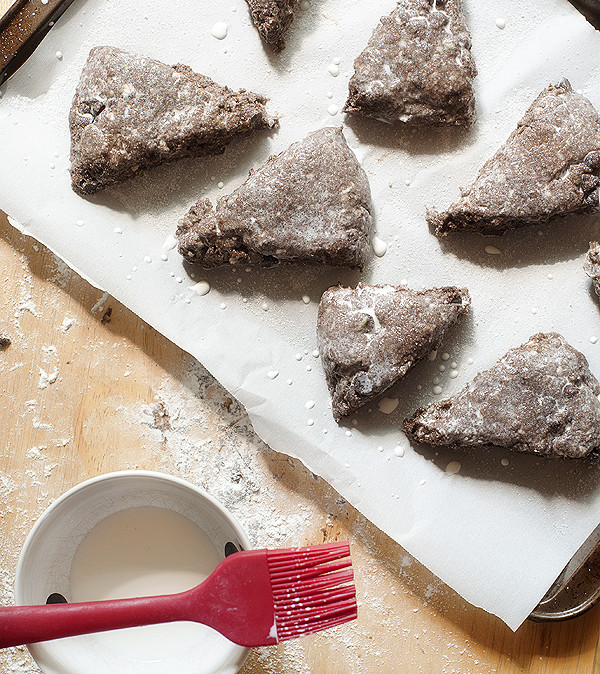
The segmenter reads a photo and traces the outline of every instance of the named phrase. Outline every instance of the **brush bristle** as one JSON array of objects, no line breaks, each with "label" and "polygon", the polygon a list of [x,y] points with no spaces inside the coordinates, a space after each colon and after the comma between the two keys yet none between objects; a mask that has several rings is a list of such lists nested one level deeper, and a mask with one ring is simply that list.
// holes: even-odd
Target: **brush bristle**
[{"label": "brush bristle", "polygon": [[284,550],[268,550],[267,557],[272,588],[278,641],[283,641],[314,633],[352,620],[357,617],[356,591],[352,582],[354,577],[351,565],[349,543],[343,542]]}]

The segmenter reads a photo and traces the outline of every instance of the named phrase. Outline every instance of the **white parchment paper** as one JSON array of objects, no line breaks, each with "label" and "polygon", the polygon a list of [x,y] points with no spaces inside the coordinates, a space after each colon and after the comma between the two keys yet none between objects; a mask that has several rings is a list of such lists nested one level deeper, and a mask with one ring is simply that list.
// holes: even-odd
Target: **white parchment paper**
[{"label": "white parchment paper", "polygon": [[[569,218],[544,228],[510,233],[498,240],[463,234],[441,241],[431,234],[423,216],[426,205],[446,206],[504,140],[540,89],[566,76],[600,108],[600,36],[565,0],[465,1],[477,67],[478,122],[472,132],[434,131],[413,134],[368,121],[346,120],[345,133],[370,178],[376,212],[376,234],[388,243],[388,251],[363,273],[326,269],[218,270],[207,272],[184,267],[171,239],[178,219],[197,198],[230,192],[245,179],[248,170],[316,128],[345,121],[331,106],[342,108],[353,63],[382,14],[390,12],[395,0],[311,0],[293,24],[287,49],[279,58],[266,53],[250,21],[245,1],[77,0],[24,67],[3,87],[0,105],[0,207],[95,285],[102,287],[203,363],[246,406],[259,435],[276,450],[298,457],[363,513],[469,601],[499,616],[515,630],[532,610],[559,572],[600,520],[599,469],[584,462],[556,462],[512,454],[506,467],[501,450],[439,451],[410,446],[399,428],[403,417],[435,398],[433,386],[439,384],[447,396],[536,331],[557,330],[588,357],[592,370],[600,377],[600,346],[589,339],[600,332],[599,309],[582,269],[588,241],[597,237],[598,217]],[[90,47],[107,43],[171,63],[182,62],[224,84],[267,94],[281,127],[233,144],[222,157],[184,161],[151,171],[141,178],[84,200],[71,191],[68,170],[69,139],[67,117],[74,90]],[[474,310],[447,338],[436,360],[423,362],[387,395],[400,401],[388,416],[374,405],[339,427],[332,421],[327,390],[318,358],[314,356],[316,311],[320,295],[332,282],[407,282],[414,289],[452,283],[470,288]],[[228,23],[228,37],[217,41],[210,32],[217,21]],[[212,291],[200,297],[190,288],[199,280],[209,281]],[[444,470],[451,459],[462,463],[460,473],[448,476]],[[339,76],[332,76],[328,67],[339,59]],[[499,248],[499,256],[485,253],[488,243]],[[497,16],[506,20],[504,31],[495,26]]]}]

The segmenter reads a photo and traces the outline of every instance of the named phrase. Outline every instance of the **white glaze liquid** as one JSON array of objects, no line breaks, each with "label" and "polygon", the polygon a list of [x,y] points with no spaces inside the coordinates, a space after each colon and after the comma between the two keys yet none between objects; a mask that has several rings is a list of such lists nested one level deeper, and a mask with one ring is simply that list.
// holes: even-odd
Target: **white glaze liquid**
[{"label": "white glaze liquid", "polygon": [[[70,570],[71,593],[69,600],[73,602],[100,600],[175,593],[189,589],[201,582],[213,571],[221,558],[208,536],[190,520],[174,511],[155,507],[135,507],[116,513],[96,525],[84,539],[75,553]],[[215,634],[209,627],[189,622],[179,622],[98,633],[93,637],[100,649],[109,649],[127,657],[139,660],[162,660],[188,649],[202,640],[214,641]]]},{"label": "white glaze liquid", "polygon": [[213,25],[211,32],[212,36],[219,40],[223,40],[227,37],[228,31],[228,25],[224,22],[218,22]]},{"label": "white glaze liquid", "polygon": [[378,237],[374,236],[371,241],[374,254],[378,257],[383,257],[387,251],[388,247],[386,242]]},{"label": "white glaze liquid", "polygon": [[209,293],[211,288],[209,283],[205,281],[200,281],[190,287],[190,289],[200,296],[203,296]]}]

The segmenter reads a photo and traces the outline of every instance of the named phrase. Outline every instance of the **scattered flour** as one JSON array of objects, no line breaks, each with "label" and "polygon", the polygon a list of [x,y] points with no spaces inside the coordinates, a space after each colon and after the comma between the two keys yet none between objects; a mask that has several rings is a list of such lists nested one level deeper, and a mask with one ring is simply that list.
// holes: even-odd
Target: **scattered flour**
[{"label": "scattered flour", "polygon": [[161,419],[168,418],[168,424],[157,422],[155,407],[142,404],[119,410],[133,424],[143,419],[144,434],[153,439],[161,438],[170,456],[165,456],[163,470],[176,474],[204,488],[234,514],[246,531],[255,546],[278,546],[304,542],[298,540],[315,514],[315,508],[308,501],[299,508],[282,509],[275,505],[273,494],[260,488],[267,482],[268,467],[259,457],[267,447],[256,442],[246,414],[237,402],[231,401],[228,416],[234,416],[235,420],[229,427],[236,429],[236,442],[225,442],[224,438],[202,438],[197,435],[198,426],[203,425],[198,418],[198,406],[195,396],[185,395],[189,386],[200,394],[205,385],[204,381],[192,377],[184,389],[165,382],[158,391],[159,403],[165,411]]},{"label": "scattered flour", "polygon": [[53,384],[57,381],[59,374],[59,370],[56,362],[58,359],[58,353],[55,345],[45,345],[42,346],[43,360],[44,364],[52,366],[47,369],[39,367],[40,378],[38,384],[38,388],[42,390]]},{"label": "scattered flour", "polygon": [[[30,448],[27,454],[27,468],[17,484],[11,476],[0,471],[0,496],[6,503],[14,502],[14,497],[8,498],[12,493],[19,493],[33,485],[40,485],[43,480],[49,476],[50,472],[57,464],[47,464],[45,456],[42,452],[48,448],[44,445]],[[21,545],[2,545],[0,552],[0,606],[8,606],[13,604],[14,577]],[[41,489],[39,498],[39,513],[31,513],[19,506],[7,505],[0,513],[0,518],[11,517],[11,536],[14,541],[24,541],[36,517],[49,503],[48,494]],[[22,646],[0,650],[0,672],[8,674],[40,674],[40,670],[32,659],[26,647]]]},{"label": "scattered flour", "polygon": [[60,287],[65,288],[72,279],[75,273],[61,258],[54,254],[52,254],[52,263],[54,267],[50,279]]},{"label": "scattered flour", "polygon": [[28,312],[37,317],[39,317],[39,314],[37,312],[35,303],[30,299],[20,303],[18,310],[21,315],[26,312]]},{"label": "scattered flour", "polygon": [[77,321],[75,317],[68,314],[67,314],[64,319],[60,327],[61,332],[66,332],[73,326],[77,324]]},{"label": "scattered flour", "polygon": [[[281,547],[332,540],[345,540],[349,530],[360,544],[353,547],[354,566],[361,571],[356,578],[360,614],[369,613],[385,633],[420,639],[424,650],[428,649],[426,630],[421,630],[422,618],[406,619],[406,615],[394,608],[393,597],[407,601],[410,613],[426,614],[419,610],[449,590],[392,542],[389,549],[381,549],[373,526],[330,487],[295,460],[276,454],[256,437],[245,411],[192,359],[177,382],[167,379],[157,390],[157,400],[151,404],[133,403],[119,407],[120,422],[131,426],[149,450],[158,452],[161,470],[184,478],[204,488],[232,512],[249,535],[252,545],[258,547]],[[391,661],[392,653],[366,631],[361,620],[311,637],[332,660],[332,671],[377,671]],[[39,490],[39,511],[28,513],[14,506],[19,538],[24,538],[38,515],[49,502],[43,491],[44,481],[57,466],[53,450],[70,442],[66,439],[32,447],[27,454],[26,469],[18,486],[0,470],[0,496],[31,487]],[[315,669],[302,640],[280,643],[276,659],[272,648],[252,649],[248,664],[252,670],[272,674],[288,671],[300,674],[311,674]],[[10,674],[40,674],[25,648],[0,651],[0,671]],[[0,602],[5,605],[12,604],[12,590],[18,550],[0,550]],[[290,471],[292,489],[285,492],[273,482],[273,476],[283,478],[282,471]],[[25,403],[26,412],[34,413],[42,402],[32,398]],[[433,643],[437,643],[437,630],[431,629]],[[447,638],[459,639],[456,630]],[[47,350],[46,355],[53,358],[56,351]]]},{"label": "scattered flour", "polygon": [[32,424],[34,429],[39,430],[52,430],[53,426],[52,425],[48,423],[42,422],[37,418],[34,417],[33,420]]},{"label": "scattered flour", "polygon": [[49,384],[50,385],[55,383],[57,379],[59,374],[59,370],[54,370],[53,372],[49,373],[45,370],[43,368],[39,368],[40,377],[38,385],[38,388],[42,390],[47,388]]},{"label": "scattered flour", "polygon": [[110,297],[109,293],[104,292],[91,309],[91,314],[103,312],[104,306]]},{"label": "scattered flour", "polygon": [[44,445],[41,445],[36,447],[32,447],[26,454],[26,458],[31,459],[40,459],[44,458],[42,452],[44,450],[48,448]]}]

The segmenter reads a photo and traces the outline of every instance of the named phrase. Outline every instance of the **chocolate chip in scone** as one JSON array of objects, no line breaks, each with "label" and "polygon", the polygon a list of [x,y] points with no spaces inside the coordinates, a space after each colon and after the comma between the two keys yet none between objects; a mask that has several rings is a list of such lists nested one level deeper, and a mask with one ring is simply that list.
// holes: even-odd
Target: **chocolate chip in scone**
[{"label": "chocolate chip in scone", "polygon": [[600,169],[600,150],[596,150],[588,153],[584,159],[584,163],[592,170]]},{"label": "chocolate chip in scone", "polygon": [[362,268],[370,251],[369,238],[372,222],[370,189],[367,177],[339,128],[327,127],[313,132],[278,155],[269,157],[261,167],[251,172],[246,182],[231,194],[219,199],[215,207],[208,199],[198,201],[180,222],[177,231],[179,251],[186,261],[208,268],[226,264],[272,266],[280,263],[321,264]]},{"label": "chocolate chip in scone", "polygon": [[447,329],[469,310],[470,300],[467,289],[444,287],[420,291],[411,290],[403,286],[381,285],[365,285],[360,282],[355,289],[339,286],[329,288],[323,295],[320,302],[317,323],[319,350],[332,398],[332,412],[337,421],[384,392],[403,376],[418,362],[438,347]]},{"label": "chocolate chip in scone", "polygon": [[598,174],[600,167],[600,116],[588,99],[573,90],[566,79],[559,84],[547,87],[534,101],[504,145],[481,168],[473,184],[467,190],[461,190],[461,198],[444,212],[428,211],[427,218],[439,236],[461,230],[472,230],[487,234],[499,234],[508,229],[535,224],[540,225],[557,216],[592,211],[598,204]]},{"label": "chocolate chip in scone", "polygon": [[477,447],[484,445],[493,445],[516,451],[532,453],[547,457],[596,458],[600,445],[600,385],[590,371],[586,358],[571,346],[558,333],[537,333],[526,343],[510,350],[491,368],[480,373],[460,391],[448,399],[417,410],[411,418],[404,420],[404,431],[416,442],[435,445]]},{"label": "chocolate chip in scone", "polygon": [[382,17],[367,46],[355,61],[353,74],[349,83],[349,94],[345,108],[346,112],[362,114],[389,123],[404,123],[414,125],[471,125],[475,118],[475,103],[472,80],[478,74],[470,51],[471,40],[463,13],[461,0],[448,0],[443,3],[430,0],[401,0],[390,15]]},{"label": "chocolate chip in scone", "polygon": [[276,53],[281,52],[285,47],[285,36],[293,20],[294,16],[299,4],[299,0],[246,0],[250,10],[253,22],[262,38],[269,47]]},{"label": "chocolate chip in scone", "polygon": [[82,195],[94,193],[112,184],[127,180],[152,167],[187,157],[222,153],[227,145],[236,137],[246,135],[257,129],[274,126],[277,122],[268,116],[263,96],[242,90],[235,92],[181,64],[170,66],[150,58],[135,55],[114,47],[100,46],[92,49],[82,72],[69,115],[71,138],[71,174],[73,190]]}]

